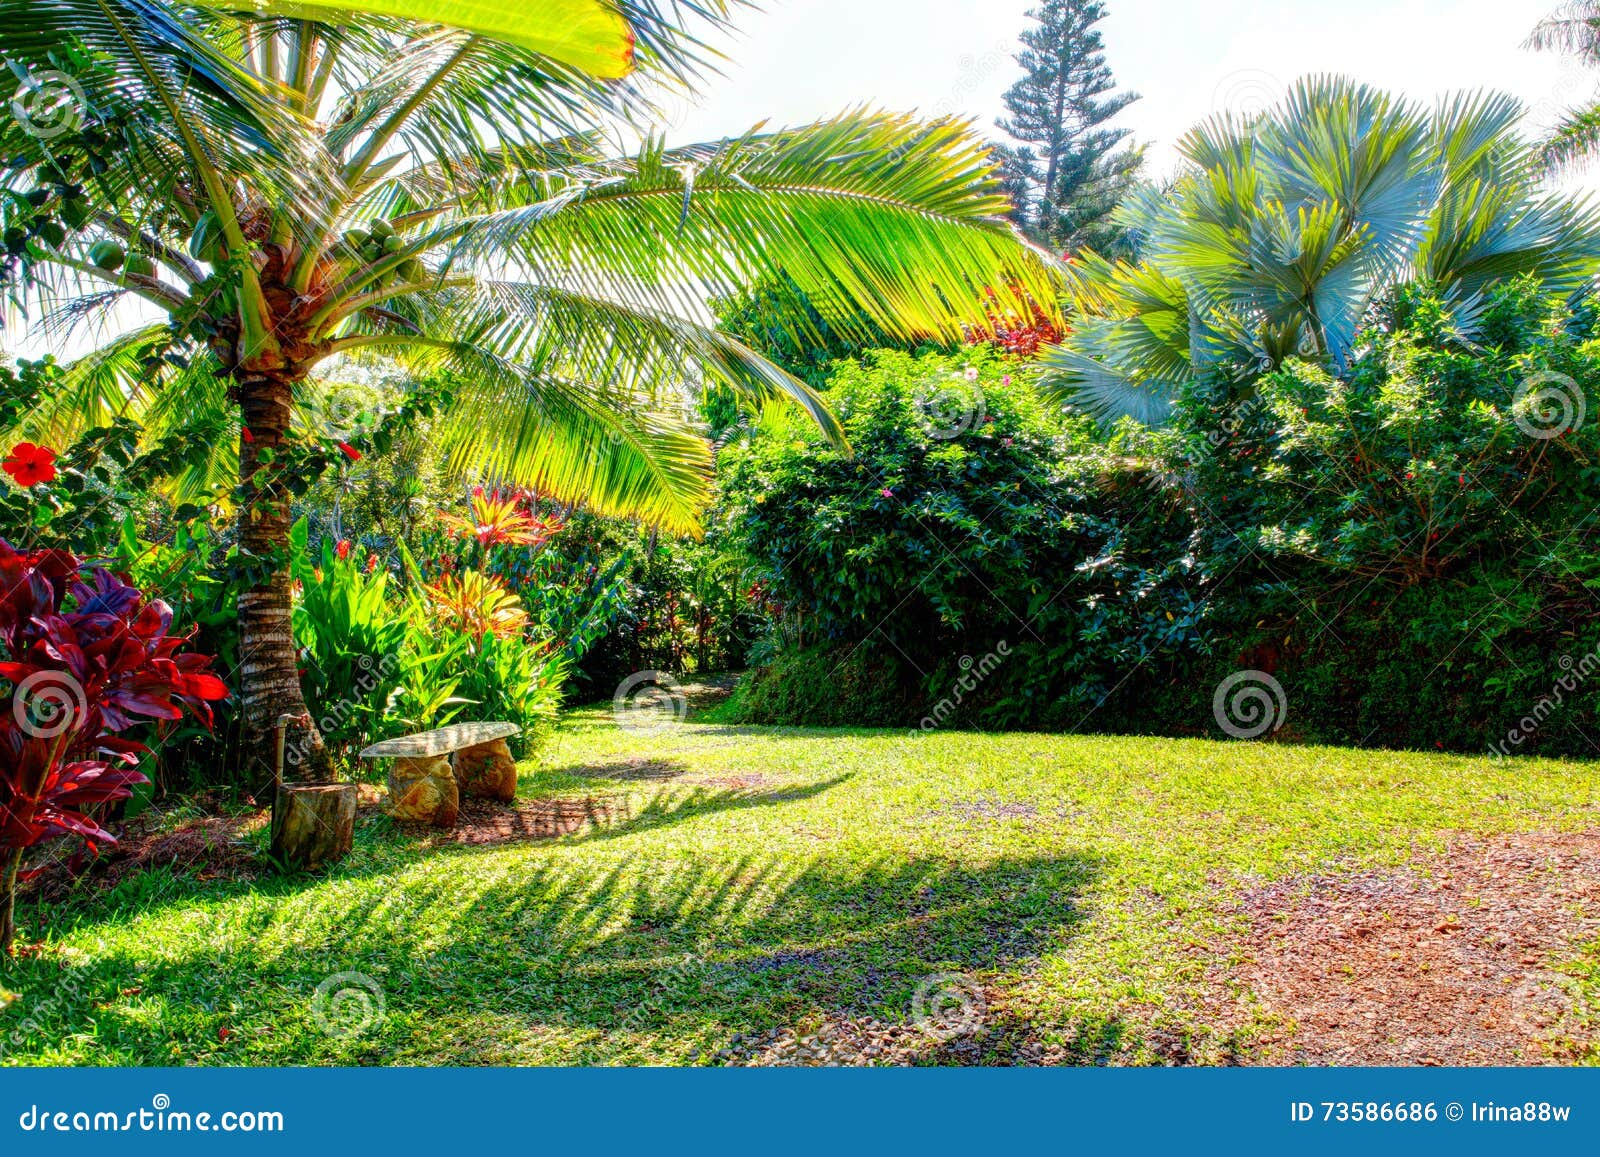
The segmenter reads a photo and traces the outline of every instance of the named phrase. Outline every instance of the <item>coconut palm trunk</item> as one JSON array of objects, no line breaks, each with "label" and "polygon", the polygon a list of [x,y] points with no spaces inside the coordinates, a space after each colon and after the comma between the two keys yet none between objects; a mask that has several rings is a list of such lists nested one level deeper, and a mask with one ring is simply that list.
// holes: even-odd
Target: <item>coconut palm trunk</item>
[{"label": "coconut palm trunk", "polygon": [[[275,770],[277,720],[284,715],[310,718],[300,685],[299,658],[292,631],[291,582],[286,558],[291,520],[289,494],[276,481],[262,454],[274,459],[286,448],[293,414],[295,380],[305,375],[291,370],[240,373],[235,384],[243,419],[239,455],[242,490],[239,544],[248,557],[271,561],[269,574],[238,595],[240,646],[241,773],[245,784],[257,789],[271,783]],[[294,729],[294,764],[284,772],[290,778],[317,782],[333,771],[319,731],[313,723]]]}]

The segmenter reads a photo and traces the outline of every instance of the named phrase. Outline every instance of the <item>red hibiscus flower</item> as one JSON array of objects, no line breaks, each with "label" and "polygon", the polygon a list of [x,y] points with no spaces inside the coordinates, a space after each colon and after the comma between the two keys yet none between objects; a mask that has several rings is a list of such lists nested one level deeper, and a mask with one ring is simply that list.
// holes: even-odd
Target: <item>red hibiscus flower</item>
[{"label": "red hibiscus flower", "polygon": [[55,451],[23,441],[15,446],[10,457],[6,458],[0,466],[19,486],[27,488],[40,483],[49,483],[58,476],[54,463],[56,456]]},{"label": "red hibiscus flower", "polygon": [[362,454],[352,446],[345,442],[338,442],[338,449],[353,463],[361,460]]}]

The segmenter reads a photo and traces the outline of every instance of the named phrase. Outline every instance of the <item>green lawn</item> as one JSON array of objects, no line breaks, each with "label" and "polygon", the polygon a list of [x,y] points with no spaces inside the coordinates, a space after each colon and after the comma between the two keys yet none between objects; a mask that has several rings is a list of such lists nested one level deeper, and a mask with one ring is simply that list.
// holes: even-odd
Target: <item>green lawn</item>
[{"label": "green lawn", "polygon": [[[1600,827],[1594,769],[1583,764],[1161,739],[766,729],[689,723],[654,736],[628,734],[599,709],[571,714],[553,745],[523,776],[522,798],[601,798],[615,811],[612,822],[560,839],[440,846],[364,811],[354,855],[329,876],[208,881],[158,871],[49,909],[46,945],[0,970],[0,984],[20,995],[0,1017],[0,1056],[6,1064],[715,1063],[725,1049],[760,1048],[787,1031],[803,1038],[846,1022],[898,1041],[900,1059],[982,1062],[1048,1056],[1133,1063],[1159,1058],[1150,1041],[1180,1039],[1195,1060],[1251,1053],[1252,1025],[1208,1025],[1199,995],[1236,929],[1229,900],[1265,881],[1399,864],[1461,832],[1566,831]],[[986,1003],[983,1035],[946,1044],[906,1029],[918,987],[935,974],[961,974]],[[312,1004],[319,983],[336,973],[362,973],[380,989],[386,1015],[356,1035],[321,1031]],[[364,1008],[361,998],[331,1002],[323,1021],[347,1028]],[[24,938],[37,934],[39,912],[23,905]]]}]

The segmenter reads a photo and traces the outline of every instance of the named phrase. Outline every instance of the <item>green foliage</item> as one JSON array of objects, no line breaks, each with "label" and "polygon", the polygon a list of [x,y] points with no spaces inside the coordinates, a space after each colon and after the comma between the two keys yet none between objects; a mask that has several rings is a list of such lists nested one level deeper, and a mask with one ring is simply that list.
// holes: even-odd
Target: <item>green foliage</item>
[{"label": "green foliage", "polygon": [[332,542],[324,544],[319,565],[312,565],[307,546],[308,525],[302,518],[290,531],[292,574],[301,591],[292,611],[295,640],[302,653],[302,685],[308,706],[329,748],[346,750],[382,738],[391,698],[400,683],[406,661],[415,661],[409,645],[416,636],[426,637],[425,629],[415,630],[389,592],[390,576],[382,567],[367,571],[365,552],[349,551],[342,558]]},{"label": "green foliage", "polygon": [[[846,320],[830,320],[790,278],[780,273],[710,302],[720,328],[814,388],[825,385],[832,362],[860,356],[871,350],[886,348],[914,349],[925,343],[921,339],[899,344],[867,315],[851,310]],[[708,417],[714,432],[733,424],[725,416],[718,420],[724,408],[739,401],[730,389],[722,388],[710,392]]]},{"label": "green foliage", "polygon": [[[517,742],[522,755],[535,754],[551,732],[573,656],[579,655],[606,619],[606,587],[577,589],[573,583],[542,590],[544,615],[502,637],[441,625],[423,588],[423,572],[401,546],[404,567],[400,581],[363,547],[324,542],[317,565],[311,562],[308,520],[302,519],[291,529],[292,572],[300,591],[293,613],[295,638],[302,655],[302,682],[310,709],[326,743],[349,763],[359,747],[401,734],[435,728],[459,719],[509,721],[524,728]],[[553,568],[535,568],[548,579],[558,573]]]},{"label": "green foliage", "polygon": [[[1152,485],[1150,473],[1092,438],[1089,423],[1054,411],[1013,373],[1014,365],[983,347],[956,355],[881,353],[839,366],[826,396],[844,421],[854,454],[831,452],[779,425],[725,452],[723,481],[729,539],[756,564],[773,624],[768,649],[785,657],[746,696],[751,719],[913,724],[978,662],[1005,647],[1008,658],[960,703],[960,717],[990,725],[1072,725],[1116,684],[1124,667],[1158,653],[1185,653],[1208,645],[1201,567],[1178,544],[1186,531],[1175,501]],[[830,684],[832,672],[854,663],[857,649],[886,664],[881,682],[869,674],[848,684],[871,690],[855,701]]]},{"label": "green foliage", "polygon": [[1211,383],[1189,393],[1174,424],[1208,503],[1245,537],[1243,545],[1281,556],[1304,556],[1357,580],[1379,578],[1406,585],[1450,574],[1468,562],[1512,557],[1546,534],[1558,538],[1600,483],[1600,424],[1585,421],[1585,386],[1600,370],[1600,347],[1572,333],[1572,315],[1528,278],[1497,291],[1483,307],[1479,330],[1494,352],[1464,344],[1443,299],[1413,285],[1377,320],[1356,360],[1337,378],[1314,360],[1291,359],[1242,399]]},{"label": "green foliage", "polygon": [[[54,457],[54,478],[24,488],[8,478],[0,478],[0,538],[22,545],[49,547],[93,555],[110,553],[130,515],[146,515],[163,504],[152,500],[149,493],[157,484],[206,457],[205,429],[192,429],[184,433],[150,441],[136,421],[114,416],[104,425],[85,430],[69,446],[45,447]],[[51,357],[14,366],[0,364],[0,432],[14,428],[20,416],[63,389],[63,370]],[[202,508],[183,504],[170,513],[178,523],[191,523],[205,515]],[[0,448],[0,458],[13,449],[10,441]]]},{"label": "green foliage", "polygon": [[[1334,373],[1321,359],[1292,357],[1246,386],[1221,370],[1186,387],[1167,426],[1154,432],[1127,424],[1102,440],[1076,419],[1053,417],[1054,437],[1031,440],[1019,461],[1005,455],[1026,439],[1004,386],[983,389],[1010,447],[963,438],[960,475],[949,474],[949,446],[929,444],[903,402],[917,369],[950,366],[889,355],[839,370],[828,396],[845,420],[859,459],[836,458],[761,432],[726,458],[738,539],[765,568],[773,608],[768,663],[739,690],[728,717],[763,722],[1016,727],[1216,736],[1212,694],[1224,677],[1251,668],[1273,674],[1290,703],[1282,738],[1447,749],[1512,749],[1584,754],[1600,710],[1600,679],[1559,686],[1570,670],[1599,665],[1600,540],[1591,497],[1600,483],[1600,425],[1590,420],[1587,383],[1600,381],[1600,347],[1590,309],[1567,310],[1532,276],[1496,287],[1475,305],[1474,342],[1461,337],[1457,300],[1448,292],[1410,285],[1369,317],[1345,369]],[[1004,642],[1005,659],[969,688],[962,674]]]}]

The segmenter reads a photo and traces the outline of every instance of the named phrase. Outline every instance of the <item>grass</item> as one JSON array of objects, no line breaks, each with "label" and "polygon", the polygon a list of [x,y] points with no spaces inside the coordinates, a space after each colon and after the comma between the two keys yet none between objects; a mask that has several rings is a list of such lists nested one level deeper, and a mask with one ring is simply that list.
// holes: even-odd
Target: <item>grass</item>
[{"label": "grass", "polygon": [[[521,798],[607,797],[620,809],[615,822],[558,840],[444,847],[364,813],[354,855],[326,876],[204,882],[159,870],[46,911],[23,906],[24,932],[47,937],[39,952],[0,967],[0,985],[21,995],[0,1017],[0,1061],[10,1064],[500,1064],[685,1063],[712,1061],[733,1041],[789,1029],[806,1034],[836,1018],[907,1023],[915,991],[930,974],[963,973],[986,993],[991,1016],[1078,1060],[1152,1061],[1152,1033],[1184,1039],[1201,1060],[1249,1052],[1251,1030],[1207,1024],[1194,998],[1233,927],[1229,898],[1268,879],[1398,862],[1459,832],[1592,829],[1600,816],[1593,767],[1576,763],[1163,739],[768,729],[688,723],[654,736],[626,733],[595,709],[570,715],[538,766],[524,769]],[[361,973],[380,991],[385,1016],[356,1035],[323,1032],[313,1008],[319,984],[340,973]],[[351,1025],[376,999],[345,978],[330,988],[351,990],[318,1006],[332,1025]]]}]

